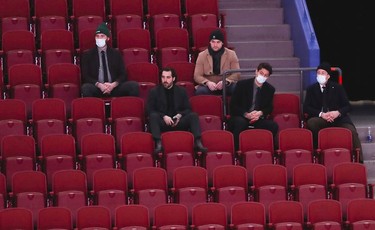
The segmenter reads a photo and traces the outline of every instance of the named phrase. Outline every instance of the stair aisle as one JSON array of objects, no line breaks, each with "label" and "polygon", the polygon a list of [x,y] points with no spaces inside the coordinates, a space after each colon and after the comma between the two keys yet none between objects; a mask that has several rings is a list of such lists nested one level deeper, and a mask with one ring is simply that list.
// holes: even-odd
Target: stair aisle
[{"label": "stair aisle", "polygon": [[[227,32],[229,46],[234,48],[240,60],[240,64],[241,68],[255,68],[262,61],[268,62],[275,68],[296,68],[300,67],[300,59],[294,56],[293,40],[291,40],[290,25],[284,23],[284,13],[281,4],[281,0],[219,0],[219,7],[221,12],[225,14],[225,28]],[[282,92],[290,92],[298,94],[300,89],[299,73],[280,73],[275,72],[269,81],[276,87],[277,93]],[[245,77],[254,75],[250,73],[242,75]]]}]

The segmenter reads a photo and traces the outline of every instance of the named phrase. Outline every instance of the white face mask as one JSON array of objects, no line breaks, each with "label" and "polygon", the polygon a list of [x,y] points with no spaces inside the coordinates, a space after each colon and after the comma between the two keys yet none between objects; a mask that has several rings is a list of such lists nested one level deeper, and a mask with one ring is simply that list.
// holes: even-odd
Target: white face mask
[{"label": "white face mask", "polygon": [[324,84],[326,83],[326,76],[322,75],[319,75],[318,73],[317,77],[317,81],[318,83],[323,85]]},{"label": "white face mask", "polygon": [[95,39],[96,41],[96,45],[101,48],[105,46],[106,44],[106,39]]},{"label": "white face mask", "polygon": [[267,78],[262,75],[258,74],[260,75],[257,75],[256,80],[259,82],[257,83],[264,84],[262,83],[266,82]]}]

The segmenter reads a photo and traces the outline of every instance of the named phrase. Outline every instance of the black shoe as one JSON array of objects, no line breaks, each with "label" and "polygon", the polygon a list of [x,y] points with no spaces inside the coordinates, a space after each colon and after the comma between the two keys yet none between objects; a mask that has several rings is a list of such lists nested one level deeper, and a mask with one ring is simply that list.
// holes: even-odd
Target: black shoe
[{"label": "black shoe", "polygon": [[158,155],[162,153],[162,145],[161,140],[156,140],[155,147],[154,151],[155,155]]},{"label": "black shoe", "polygon": [[208,149],[205,147],[203,145],[200,139],[196,139],[195,144],[195,150],[199,152],[206,153]]}]

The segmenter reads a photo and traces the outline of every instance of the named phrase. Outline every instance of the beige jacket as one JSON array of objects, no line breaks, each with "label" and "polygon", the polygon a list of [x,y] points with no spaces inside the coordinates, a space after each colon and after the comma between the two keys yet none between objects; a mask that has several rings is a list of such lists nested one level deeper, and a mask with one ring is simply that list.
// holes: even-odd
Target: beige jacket
[{"label": "beige jacket", "polygon": [[[202,85],[206,83],[207,81],[211,81],[216,83],[222,80],[222,76],[214,75],[213,70],[213,60],[207,48],[204,51],[200,52],[196,61],[196,65],[194,73],[194,79],[196,83]],[[239,61],[235,51],[226,48],[221,58],[221,74],[226,70],[231,69],[240,69]],[[234,82],[238,81],[240,77],[240,73],[234,73],[227,76],[227,81]]]}]

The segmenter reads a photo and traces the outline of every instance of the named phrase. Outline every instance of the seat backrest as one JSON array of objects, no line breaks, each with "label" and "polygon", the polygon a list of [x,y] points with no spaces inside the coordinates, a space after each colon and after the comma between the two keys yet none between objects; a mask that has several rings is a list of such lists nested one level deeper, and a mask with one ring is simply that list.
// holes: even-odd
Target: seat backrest
[{"label": "seat backrest", "polygon": [[259,165],[254,168],[253,179],[253,183],[256,189],[262,186],[271,185],[277,185],[287,187],[287,172],[285,167],[281,165],[269,164],[262,164],[264,165]]},{"label": "seat backrest", "polygon": [[13,157],[20,156],[28,157],[34,160],[36,160],[36,155],[35,140],[32,136],[24,135],[11,135],[3,137],[3,139],[1,145],[1,150],[2,158],[5,159],[9,157]]},{"label": "seat backrest", "polygon": [[[153,225],[157,228],[164,226],[176,225],[185,226],[187,227],[189,223],[188,212],[187,208],[185,205],[179,204],[170,203],[166,204],[161,204],[155,207],[154,212],[154,216]],[[169,214],[173,213],[173,215]]]},{"label": "seat backrest", "polygon": [[333,169],[333,184],[338,185],[346,183],[356,183],[361,184],[366,186],[367,184],[367,172],[366,167],[364,164],[352,162],[345,162],[337,164],[336,164]]},{"label": "seat backrest", "polygon": [[347,220],[351,223],[358,221],[367,220],[371,220],[375,221],[375,200],[366,198],[358,198],[352,200],[348,202],[347,207]]},{"label": "seat backrest", "polygon": [[342,209],[341,204],[339,201],[331,199],[318,199],[320,200],[315,200],[310,202],[308,206],[307,218],[310,223],[314,224],[319,222],[328,221],[334,221],[340,223],[341,223],[343,218],[342,215]]},{"label": "seat backrest", "polygon": [[328,149],[331,148],[343,148],[347,149],[351,152],[353,149],[352,138],[352,134],[350,130],[346,128],[338,127],[329,127],[327,128],[321,129],[318,134],[318,148],[322,150]]},{"label": "seat backrest", "polygon": [[9,31],[2,34],[2,46],[1,46],[4,53],[6,53],[11,50],[29,50],[33,52],[35,55],[36,49],[34,35],[32,32],[25,30],[15,30],[13,31]]},{"label": "seat backrest", "polygon": [[85,194],[87,194],[87,181],[85,172],[84,172],[80,170],[71,169],[67,170],[63,170],[55,172],[53,176],[52,185],[52,190],[56,196],[59,192],[66,191],[80,191],[84,193]]},{"label": "seat backrest", "polygon": [[296,165],[293,170],[293,184],[297,187],[308,184],[315,184],[320,185],[327,186],[327,175],[326,168],[325,166],[321,164],[311,163],[305,163],[297,165]]},{"label": "seat backrest", "polygon": [[234,143],[233,134],[230,132],[226,130],[208,130],[203,132],[202,131],[201,137],[203,145],[207,148],[208,148],[208,152],[227,152],[231,153],[234,158]]},{"label": "seat backrest", "polygon": [[303,224],[304,220],[303,207],[301,203],[297,201],[275,201],[269,205],[269,222],[273,224],[283,223],[288,222],[293,222]]},{"label": "seat backrest", "polygon": [[48,30],[44,31],[41,35],[41,51],[44,52],[45,50],[54,49],[62,49],[69,50],[73,55],[74,51],[74,42],[73,33],[70,31],[63,29],[57,29],[53,30]]},{"label": "seat backrest", "polygon": [[194,147],[193,149],[194,143],[194,137],[192,133],[188,131],[168,131],[170,132],[166,132],[162,133],[161,138],[164,151],[165,154],[176,152],[185,152],[193,154],[194,152]]},{"label": "seat backrest", "polygon": [[26,106],[25,102],[19,99],[10,99],[12,98],[4,100],[0,100],[0,120],[7,120],[12,119],[19,120],[26,124],[27,119],[26,110]]},{"label": "seat backrest", "polygon": [[111,227],[111,219],[110,210],[107,208],[103,206],[96,205],[94,206],[86,206],[82,207],[77,210],[76,225],[77,229],[91,228],[89,227],[101,228],[110,229]]},{"label": "seat backrest", "polygon": [[92,15],[101,16],[104,20],[105,16],[105,1],[103,0],[74,0],[72,3],[72,15],[76,18],[82,16]]},{"label": "seat backrest", "polygon": [[245,188],[243,189],[247,192],[247,183],[248,185],[247,173],[246,169],[244,167],[236,165],[222,165],[224,166],[219,166],[214,169],[213,174],[213,184],[216,189],[219,189],[225,187],[232,187],[232,186]]},{"label": "seat backrest", "polygon": [[309,129],[297,128],[287,128],[289,129],[282,130],[280,131],[279,136],[279,148],[282,152],[283,151],[294,149],[300,149],[307,150],[313,153],[313,148],[312,133]]},{"label": "seat backrest", "polygon": [[[107,168],[109,169],[100,169],[95,171],[93,175],[93,189],[95,193],[97,193],[104,190],[118,190],[123,191],[127,193],[128,186],[127,181],[127,172],[121,169],[114,169]],[[108,178],[112,178],[109,181]]]},{"label": "seat backrest", "polygon": [[43,87],[42,70],[40,66],[33,64],[17,64],[19,65],[14,65],[9,68],[9,72],[8,76],[9,80],[9,87],[11,88],[17,85],[24,84],[33,84],[38,86],[42,89]]},{"label": "seat backrest", "polygon": [[128,205],[123,205],[117,208],[115,212],[115,225],[119,230],[123,227],[134,227],[132,226],[144,227],[145,229],[149,228],[150,224],[150,217],[148,209],[146,206],[138,204],[130,204]]},{"label": "seat backrest", "polygon": [[77,98],[72,101],[71,108],[71,118],[75,121],[82,118],[98,118],[105,122],[105,105],[103,100],[99,98],[89,97],[85,97],[87,98]]},{"label": "seat backrest", "polygon": [[111,118],[114,120],[118,118],[125,117],[137,117],[141,119],[144,123],[145,117],[145,111],[144,102],[141,98],[128,96],[129,97],[117,97],[112,99],[111,102]]},{"label": "seat backrest", "polygon": [[49,86],[50,87],[51,87],[56,84],[65,83],[70,83],[75,84],[79,87],[81,85],[80,68],[79,66],[72,63],[57,63],[59,64],[54,64],[49,67],[47,73],[47,82]]},{"label": "seat backrest", "polygon": [[208,178],[207,171],[206,169],[202,167],[192,166],[183,166],[176,168],[173,172],[173,187],[177,190],[182,188],[193,187],[197,187],[204,188],[207,192],[208,188]]},{"label": "seat backrest", "polygon": [[132,80],[138,82],[148,82],[156,84],[160,83],[159,82],[159,69],[157,65],[157,64],[146,62],[141,62],[137,63],[132,63],[127,65],[126,67],[126,71],[128,80]]},{"label": "seat backrest", "polygon": [[185,0],[185,12],[187,15],[191,15],[205,13],[207,14],[208,13],[216,15],[218,18],[219,14],[218,0],[208,0],[204,2],[204,4],[203,5],[201,0]]},{"label": "seat backrest", "polygon": [[45,119],[55,119],[63,121],[65,124],[66,120],[66,113],[65,102],[62,100],[58,98],[45,98],[43,99],[38,99],[33,102],[32,107],[32,120],[35,122]]},{"label": "seat backrest", "polygon": [[148,16],[151,17],[152,17],[159,14],[174,14],[180,16],[182,15],[181,10],[181,4],[179,0],[147,0],[147,8]]},{"label": "seat backrest", "polygon": [[[156,49],[160,49],[168,47],[180,47],[185,48],[188,52],[190,47],[189,40],[189,35],[187,29],[172,27],[168,27],[166,28],[162,28],[157,31],[155,40],[156,44]],[[173,36],[169,35],[173,34]]]},{"label": "seat backrest", "polygon": [[68,11],[67,0],[56,0],[52,1],[46,0],[34,0],[34,15],[37,19],[38,18],[45,16],[61,16],[65,18],[67,18],[68,14]]},{"label": "seat backrest", "polygon": [[278,114],[287,113],[296,114],[300,116],[300,102],[299,98],[300,97],[295,94],[287,93],[278,93],[274,95],[273,102],[274,107],[272,112],[271,115],[273,117]]},{"label": "seat backrest", "polygon": [[[249,130],[242,131],[239,136],[239,150],[243,153],[247,151],[256,150],[263,150],[268,151],[272,153],[274,152],[273,135],[269,130],[261,129],[247,129]],[[253,141],[248,141],[251,140]]]},{"label": "seat backrest", "polygon": [[143,1],[144,0],[134,0],[130,1],[116,0],[110,0],[109,2],[110,12],[112,16],[124,15],[128,14],[132,14],[141,16],[143,19],[144,13],[143,8],[144,10]]},{"label": "seat backrest", "polygon": [[175,70],[178,77],[177,80],[179,81],[183,81],[190,82],[194,83],[194,77],[195,63],[182,61],[178,61],[180,62],[169,62],[166,67],[170,67],[174,69]]},{"label": "seat backrest", "polygon": [[72,216],[71,212],[68,208],[62,207],[47,207],[41,209],[38,214],[38,221],[37,225],[38,229],[43,230],[57,228],[72,229],[73,227]]},{"label": "seat backrest", "polygon": [[40,193],[44,195],[47,195],[47,179],[45,173],[38,171],[21,171],[14,173],[12,177],[12,191],[15,196],[20,193],[29,192],[35,192]]},{"label": "seat backrest", "polygon": [[[107,154],[113,157],[114,160],[115,156],[115,152],[116,154],[115,145],[115,138],[111,134],[101,133],[90,133],[92,134],[87,134],[82,137],[80,145],[81,145],[81,153],[83,157],[85,157],[89,155],[98,154]],[[100,142],[100,145],[96,144]]]},{"label": "seat backrest", "polygon": [[154,142],[151,133],[143,132],[129,132],[131,133],[126,133],[122,135],[121,142],[121,152],[124,156],[125,155],[133,153],[146,153],[152,155],[154,151]]},{"label": "seat backrest", "polygon": [[197,227],[200,226],[208,224],[217,224],[222,226],[225,228],[227,224],[227,218],[226,209],[225,205],[218,203],[202,203],[194,206],[192,210],[192,224]]},{"label": "seat backrest", "polygon": [[27,18],[28,21],[30,21],[30,5],[28,0],[3,0],[2,2],[1,0],[0,14],[0,18],[11,17],[22,17]]},{"label": "seat backrest", "polygon": [[63,134],[54,134],[52,135],[47,135],[42,137],[41,144],[40,152],[42,157],[46,157],[56,155],[66,155],[71,156],[74,160],[76,156],[75,138],[71,135]]},{"label": "seat backrest", "polygon": [[167,175],[166,170],[162,168],[152,167],[146,167],[142,168],[139,168],[134,170],[133,177],[133,188],[135,192],[148,189],[158,189],[162,190],[167,191]]},{"label": "seat backrest", "polygon": [[32,230],[34,229],[33,216],[32,211],[26,208],[16,207],[14,208],[8,208],[1,211],[0,226],[1,229],[15,229]]},{"label": "seat backrest", "polygon": [[220,96],[212,95],[195,95],[189,99],[192,109],[192,111],[196,112],[199,115],[214,115],[220,117],[223,121],[223,104],[222,99]]},{"label": "seat backrest", "polygon": [[145,29],[137,28],[127,28],[129,29],[125,29],[118,31],[117,38],[117,46],[120,51],[127,48],[143,48],[151,52],[151,38],[150,31]]},{"label": "seat backrest", "polygon": [[263,204],[259,202],[238,202],[240,203],[233,204],[231,211],[231,223],[229,224],[234,224],[232,225],[237,226],[243,224],[249,224],[249,223],[262,225],[265,226],[266,222],[266,217],[265,208],[264,204]]}]

